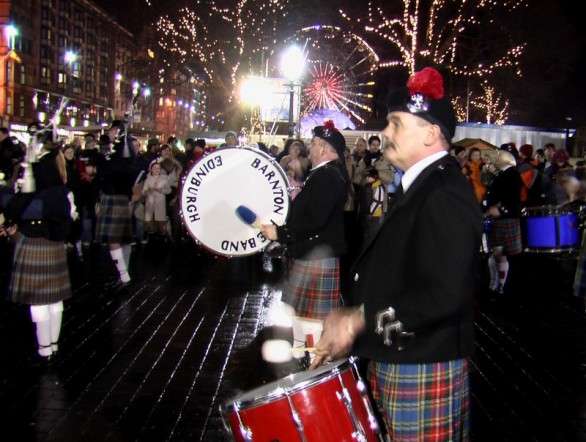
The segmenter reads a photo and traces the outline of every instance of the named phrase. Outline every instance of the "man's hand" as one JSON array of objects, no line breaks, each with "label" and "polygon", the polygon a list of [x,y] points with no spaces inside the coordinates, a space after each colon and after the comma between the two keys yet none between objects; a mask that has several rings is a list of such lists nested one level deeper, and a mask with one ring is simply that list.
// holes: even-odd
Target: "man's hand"
[{"label": "man's hand", "polygon": [[310,367],[312,369],[319,367],[322,363],[346,355],[350,350],[356,338],[365,328],[365,322],[363,312],[357,308],[345,308],[331,312],[325,320],[323,332],[321,338],[317,344],[315,352],[315,358]]},{"label": "man's hand", "polygon": [[261,225],[260,229],[262,234],[268,239],[274,241],[276,241],[278,238],[276,226],[272,224],[268,225]]},{"label": "man's hand", "polygon": [[487,211],[487,212],[491,217],[495,218],[499,218],[501,215],[499,208],[496,206],[491,206]]},{"label": "man's hand", "polygon": [[4,225],[0,225],[0,237],[10,237],[15,235],[17,230],[17,226],[16,225],[12,225],[8,227]]}]

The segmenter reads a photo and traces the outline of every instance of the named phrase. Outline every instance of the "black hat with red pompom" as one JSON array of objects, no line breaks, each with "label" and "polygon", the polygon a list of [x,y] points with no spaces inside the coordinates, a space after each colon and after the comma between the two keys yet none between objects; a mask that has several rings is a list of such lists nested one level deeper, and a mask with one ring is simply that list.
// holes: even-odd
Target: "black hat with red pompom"
[{"label": "black hat with red pompom", "polygon": [[456,124],[456,117],[451,102],[445,94],[443,77],[435,68],[427,67],[412,75],[409,79],[406,87],[398,91],[393,91],[387,98],[387,107],[389,112],[407,112],[417,116],[431,123],[439,126],[448,143],[454,137]]},{"label": "black hat with red pompom", "polygon": [[345,139],[341,133],[335,128],[335,123],[331,120],[327,120],[329,121],[325,121],[323,126],[316,126],[313,130],[313,135],[324,140],[330,144],[334,148],[337,153],[339,158],[343,160],[346,147]]}]

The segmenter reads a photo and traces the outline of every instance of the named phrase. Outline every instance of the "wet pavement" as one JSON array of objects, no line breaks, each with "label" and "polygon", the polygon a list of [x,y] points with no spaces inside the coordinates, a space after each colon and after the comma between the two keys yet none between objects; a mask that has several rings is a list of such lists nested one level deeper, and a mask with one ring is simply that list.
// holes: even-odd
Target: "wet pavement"
[{"label": "wet pavement", "polygon": [[[266,381],[266,368],[259,360],[257,335],[262,331],[267,304],[280,296],[282,269],[279,265],[273,274],[263,274],[259,256],[229,261],[198,253],[193,243],[168,249],[152,246],[134,249],[131,267],[133,282],[125,288],[115,284],[115,271],[104,250],[93,248],[81,263],[72,255],[71,264],[75,293],[66,306],[58,356],[49,367],[39,366],[34,354],[34,335],[27,308],[0,301],[0,342],[4,352],[0,369],[0,418],[4,435],[15,435],[2,440],[109,441],[227,441],[217,407],[228,397]],[[472,441],[586,441],[586,316],[582,302],[569,294],[575,259],[525,256],[514,260],[507,295],[497,297],[488,293],[478,294],[477,349],[472,362]]]}]

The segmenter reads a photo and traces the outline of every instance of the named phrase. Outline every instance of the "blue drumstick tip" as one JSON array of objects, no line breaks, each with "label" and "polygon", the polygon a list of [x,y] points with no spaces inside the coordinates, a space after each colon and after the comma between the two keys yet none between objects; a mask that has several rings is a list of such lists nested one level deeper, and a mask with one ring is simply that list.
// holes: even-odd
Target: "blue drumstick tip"
[{"label": "blue drumstick tip", "polygon": [[251,225],[256,221],[257,217],[257,216],[252,210],[245,206],[241,205],[236,208],[236,214],[241,220],[247,224]]}]

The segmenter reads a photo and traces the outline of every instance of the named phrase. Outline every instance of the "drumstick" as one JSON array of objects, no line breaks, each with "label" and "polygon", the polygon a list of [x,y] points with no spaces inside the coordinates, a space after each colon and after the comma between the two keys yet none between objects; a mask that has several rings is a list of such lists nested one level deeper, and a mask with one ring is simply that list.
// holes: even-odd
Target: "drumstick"
[{"label": "drumstick", "polygon": [[294,347],[293,346],[292,351],[297,352],[304,352],[315,353],[316,349],[315,347]]},{"label": "drumstick", "polygon": [[256,229],[260,229],[261,225],[255,212],[245,206],[241,205],[236,208],[235,212],[239,219],[240,219],[245,223]]}]

